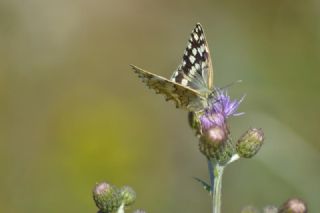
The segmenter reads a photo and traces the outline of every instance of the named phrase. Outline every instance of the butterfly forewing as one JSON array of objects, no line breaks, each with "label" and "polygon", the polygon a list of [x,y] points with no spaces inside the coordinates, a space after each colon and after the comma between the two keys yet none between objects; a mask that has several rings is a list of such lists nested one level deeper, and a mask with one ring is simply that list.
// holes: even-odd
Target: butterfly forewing
[{"label": "butterfly forewing", "polygon": [[182,62],[179,66],[177,70],[172,74],[171,80],[184,86],[190,87],[201,92],[210,93],[213,89],[213,71],[210,53],[203,29],[198,23],[192,32],[183,56]]},{"label": "butterfly forewing", "polygon": [[177,108],[185,109],[189,111],[198,111],[202,109],[205,101],[206,101],[204,97],[197,91],[190,88],[185,87],[162,77],[146,71],[135,66],[131,65],[134,70],[142,80],[150,88],[156,91],[156,93],[163,94],[166,98],[166,100],[173,100],[175,103]]}]

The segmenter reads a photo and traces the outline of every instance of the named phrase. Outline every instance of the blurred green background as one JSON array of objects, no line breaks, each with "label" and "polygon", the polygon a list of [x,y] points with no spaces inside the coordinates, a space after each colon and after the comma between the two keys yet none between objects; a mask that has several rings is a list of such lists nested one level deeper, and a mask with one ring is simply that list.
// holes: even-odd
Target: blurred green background
[{"label": "blurred green background", "polygon": [[233,98],[248,95],[239,110],[247,113],[243,116],[231,119],[231,129],[235,138],[250,127],[262,127],[266,135],[266,142],[260,153],[252,160],[242,160],[227,168],[223,182],[223,213],[239,213],[241,208],[249,204],[262,207],[268,204],[279,205],[290,197],[301,197],[307,201],[311,212],[319,212],[320,170],[320,145],[319,141],[320,107],[319,91],[320,87],[320,2],[316,0],[293,1],[285,0],[229,0],[225,1],[211,0],[188,1],[108,0],[78,1],[50,0],[0,0],[0,7],[0,177],[0,212],[54,213],[59,212],[97,212],[90,194],[95,182],[106,180],[119,186],[128,184],[136,190],[138,197],[135,207],[144,209],[150,212],[210,212],[210,196],[191,178],[195,176],[207,179],[206,161],[197,148],[197,141],[187,123],[186,112],[179,110],[143,85],[127,66],[132,63],[168,78],[179,64],[190,33],[197,21],[203,25],[213,57],[215,70],[215,85],[222,86],[239,79],[244,81],[228,89]]}]

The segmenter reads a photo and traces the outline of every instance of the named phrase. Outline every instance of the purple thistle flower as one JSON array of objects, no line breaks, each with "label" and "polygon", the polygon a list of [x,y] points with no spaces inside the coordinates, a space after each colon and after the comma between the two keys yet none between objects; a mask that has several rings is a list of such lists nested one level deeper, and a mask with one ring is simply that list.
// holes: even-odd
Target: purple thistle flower
[{"label": "purple thistle flower", "polygon": [[239,100],[231,100],[229,95],[228,95],[227,91],[225,91],[217,89],[216,91],[216,95],[213,103],[206,109],[204,114],[200,118],[201,125],[203,130],[207,130],[213,126],[217,126],[224,127],[226,123],[226,119],[231,116],[236,116],[244,114],[242,113],[236,113],[237,110],[244,97],[243,97]]},{"label": "purple thistle flower", "polygon": [[206,112],[205,114],[200,117],[200,119],[201,125],[203,129],[208,129],[213,126],[223,126],[223,125],[225,122],[225,116],[223,114],[219,113],[214,113]]},{"label": "purple thistle flower", "polygon": [[199,146],[200,150],[204,155],[210,159],[215,159],[220,162],[226,162],[233,156],[229,153],[233,153],[233,146],[228,142],[229,136],[229,129],[227,123],[227,117],[243,114],[241,113],[236,113],[237,110],[243,98],[239,100],[231,100],[226,91],[216,89],[214,98],[210,104],[209,107],[204,110],[204,114],[200,116],[200,141]]}]

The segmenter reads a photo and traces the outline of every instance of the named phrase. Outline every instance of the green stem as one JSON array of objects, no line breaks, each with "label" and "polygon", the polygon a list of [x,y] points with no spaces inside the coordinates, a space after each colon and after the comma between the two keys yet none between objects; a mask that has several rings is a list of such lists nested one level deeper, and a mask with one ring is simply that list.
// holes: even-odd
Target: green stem
[{"label": "green stem", "polygon": [[230,160],[229,161],[229,162],[222,166],[217,162],[215,160],[209,159],[208,160],[208,167],[210,179],[211,192],[212,198],[212,213],[221,213],[221,200],[222,192],[221,194],[222,186],[222,180],[223,172],[226,166],[231,163],[241,158],[238,154],[234,154]]},{"label": "green stem", "polygon": [[211,195],[212,195],[214,188],[214,168],[213,163],[208,157],[208,168],[210,180],[210,185]]},{"label": "green stem", "polygon": [[224,166],[220,166],[219,164],[216,164],[214,170],[214,183],[212,197],[212,206],[213,210],[212,213],[220,213],[221,211],[221,197],[222,181],[222,177],[224,169]]}]

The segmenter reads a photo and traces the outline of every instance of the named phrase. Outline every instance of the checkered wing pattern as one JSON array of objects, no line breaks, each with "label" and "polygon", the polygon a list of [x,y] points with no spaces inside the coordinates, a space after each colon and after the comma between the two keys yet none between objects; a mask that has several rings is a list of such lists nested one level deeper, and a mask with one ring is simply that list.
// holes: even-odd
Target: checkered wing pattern
[{"label": "checkered wing pattern", "polygon": [[212,65],[211,58],[208,46],[202,26],[198,23],[192,32],[183,56],[182,62],[177,69],[173,74],[171,78],[172,81],[180,84],[206,93],[206,92],[210,93],[213,89],[213,70]]},{"label": "checkered wing pattern", "polygon": [[207,99],[213,90],[213,72],[210,54],[203,30],[200,24],[197,24],[191,34],[187,47],[183,56],[183,60],[181,64],[173,74],[170,80],[154,74],[132,65],[131,65],[133,69],[148,87],[156,91],[156,93],[165,95],[167,101],[171,100],[175,102],[177,108],[186,109],[186,110],[195,112],[203,110],[207,105]]}]

